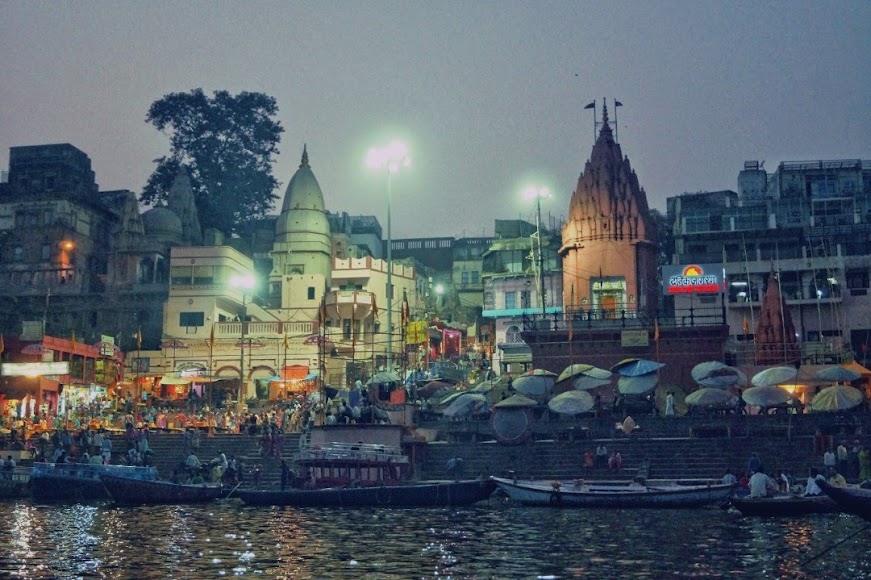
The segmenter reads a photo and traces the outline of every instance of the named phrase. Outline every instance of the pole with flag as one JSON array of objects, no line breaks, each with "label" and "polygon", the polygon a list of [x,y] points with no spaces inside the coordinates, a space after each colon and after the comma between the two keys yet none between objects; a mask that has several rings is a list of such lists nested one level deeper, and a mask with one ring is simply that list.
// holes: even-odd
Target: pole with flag
[{"label": "pole with flag", "polygon": [[209,383],[205,386],[208,390],[208,405],[209,409],[208,424],[208,435],[213,436],[214,419],[213,400],[213,351],[215,344],[215,333],[214,322],[212,322],[210,331],[209,342],[209,351],[208,374]]},{"label": "pole with flag", "polygon": [[615,131],[614,129],[615,135],[615,142],[619,143],[618,131],[618,127],[617,108],[623,106],[623,104],[615,99],[614,102],[614,119]]},{"label": "pole with flag", "polygon": [[596,126],[597,122],[596,117],[596,106],[595,100],[584,107],[585,110],[589,109],[593,109],[593,139],[594,145],[596,140]]}]

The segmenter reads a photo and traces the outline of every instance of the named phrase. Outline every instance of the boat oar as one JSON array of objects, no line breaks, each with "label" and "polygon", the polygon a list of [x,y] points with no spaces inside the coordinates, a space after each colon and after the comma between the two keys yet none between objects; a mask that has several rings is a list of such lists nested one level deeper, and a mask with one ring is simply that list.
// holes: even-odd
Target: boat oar
[{"label": "boat oar", "polygon": [[871,524],[869,524],[864,526],[857,531],[851,534],[835,543],[814,556],[800,563],[798,567],[803,567],[813,561],[819,558],[843,543],[850,539],[871,528]]},{"label": "boat oar", "polygon": [[240,480],[240,482],[236,484],[236,485],[225,497],[225,499],[229,499],[231,495],[232,495],[241,484],[242,483]]}]

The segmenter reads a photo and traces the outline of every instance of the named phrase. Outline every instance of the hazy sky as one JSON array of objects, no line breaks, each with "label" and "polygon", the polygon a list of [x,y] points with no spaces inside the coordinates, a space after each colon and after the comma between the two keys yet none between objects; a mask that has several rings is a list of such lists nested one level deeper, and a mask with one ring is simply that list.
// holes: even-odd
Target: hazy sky
[{"label": "hazy sky", "polygon": [[409,141],[413,167],[393,180],[393,237],[492,235],[494,218],[533,218],[533,206],[519,194],[528,180],[551,186],[555,197],[542,205],[543,212],[563,217],[593,142],[592,115],[582,107],[596,98],[620,99],[618,137],[654,207],[664,209],[666,197],[689,191],[733,189],[744,160],[765,160],[769,172],[784,160],[871,158],[871,1],[716,2],[450,1],[410,2],[351,1],[75,2],[0,0],[0,167],[7,169],[9,146],[70,142],[90,155],[100,188],[141,190],[158,157],[168,152],[168,139],[144,121],[149,104],[168,93],[193,89],[265,92],[277,99],[285,132],[274,172],[284,188],[297,167],[304,141],[329,210],[377,215],[385,223],[386,177],[364,168],[365,150],[397,135]]}]

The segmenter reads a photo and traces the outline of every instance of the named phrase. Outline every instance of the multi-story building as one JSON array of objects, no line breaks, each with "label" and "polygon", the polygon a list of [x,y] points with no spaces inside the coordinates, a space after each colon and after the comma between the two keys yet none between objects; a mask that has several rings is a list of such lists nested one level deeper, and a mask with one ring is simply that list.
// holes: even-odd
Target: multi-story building
[{"label": "multi-story building", "polygon": [[793,320],[802,348],[800,356],[804,362],[834,362],[853,353],[862,361],[871,343],[871,298],[868,294],[871,262],[871,162],[859,160],[783,162],[770,174],[756,161],[746,162],[738,177],[738,191],[685,194],[668,199],[668,218],[673,234],[672,265],[682,267],[699,263],[725,274],[726,286],[706,296],[678,295],[674,302],[697,301],[724,307],[730,331],[729,356],[743,364],[753,355],[752,340],[763,295],[772,271]]},{"label": "multi-story building", "polygon": [[495,346],[492,364],[500,373],[527,371],[532,363],[532,353],[520,335],[523,328],[522,320],[525,315],[556,316],[562,312],[562,270],[557,252],[560,246],[560,237],[550,232],[541,232],[541,256],[537,255],[536,226],[521,220],[497,220],[495,227],[496,238],[482,256],[483,302],[483,317],[492,321]]}]

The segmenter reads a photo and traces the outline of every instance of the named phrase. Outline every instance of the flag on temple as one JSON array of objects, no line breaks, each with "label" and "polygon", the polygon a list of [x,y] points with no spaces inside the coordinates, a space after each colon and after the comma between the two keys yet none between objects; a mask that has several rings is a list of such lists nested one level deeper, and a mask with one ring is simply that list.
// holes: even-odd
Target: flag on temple
[{"label": "flag on temple", "polygon": [[76,339],[75,330],[73,329],[71,333],[71,349],[74,350],[76,349],[77,343]]},{"label": "flag on temple", "polygon": [[142,339],[141,328],[137,328],[136,338],[136,342],[137,350],[141,350],[142,343]]},{"label": "flag on temple", "polygon": [[4,337],[1,333],[0,335],[0,353],[1,355],[4,351],[5,353],[5,342]]},{"label": "flag on temple", "polygon": [[209,345],[210,349],[213,349],[215,344],[215,335],[214,322],[211,327],[209,341]]},{"label": "flag on temple", "polygon": [[326,305],[325,296],[321,302],[318,318],[321,324],[325,324],[328,317]]},{"label": "flag on temple", "polygon": [[654,336],[654,342],[658,342],[660,338],[660,329],[658,321],[658,318],[655,319]]},{"label": "flag on temple", "polygon": [[585,106],[584,109],[593,109],[595,106],[595,101],[594,101]]},{"label": "flag on temple", "polygon": [[616,101],[615,99],[615,108],[623,106],[623,105],[620,101]]},{"label": "flag on temple", "polygon": [[403,301],[401,307],[401,315],[402,325],[405,326],[408,322],[410,318],[410,307],[406,296],[404,296]]},{"label": "flag on temple", "polygon": [[283,345],[285,349],[285,350],[289,349],[289,341],[287,333],[285,331]]},{"label": "flag on temple", "polygon": [[376,301],[376,297],[374,293],[371,294],[372,308],[372,313],[374,318],[378,318],[378,309]]}]

